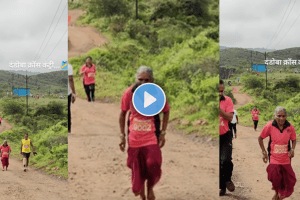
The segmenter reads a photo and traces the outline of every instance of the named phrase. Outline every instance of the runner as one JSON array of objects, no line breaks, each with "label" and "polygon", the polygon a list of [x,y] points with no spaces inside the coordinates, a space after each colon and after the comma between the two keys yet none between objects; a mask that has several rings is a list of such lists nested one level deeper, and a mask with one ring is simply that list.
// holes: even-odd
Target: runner
[{"label": "runner", "polygon": [[236,110],[234,110],[233,118],[229,125],[229,127],[232,133],[233,137],[233,138],[237,138],[237,133],[236,124],[238,124],[238,114]]},{"label": "runner", "polygon": [[219,143],[220,145],[219,150],[220,148],[220,153],[219,157],[220,159],[219,163],[220,167],[220,183],[219,187],[220,191],[219,195],[223,197],[226,193],[226,188],[231,192],[235,191],[235,186],[231,179],[233,169],[232,156],[232,133],[230,129],[229,128],[229,122],[232,120],[233,116],[234,109],[233,108],[233,103],[230,97],[224,95],[224,88],[225,90],[224,81],[220,79],[219,84],[219,92],[220,100],[219,117],[220,121],[219,128],[220,139]]},{"label": "runner", "polygon": [[251,112],[252,118],[254,125],[254,130],[256,131],[259,119],[259,115],[260,113],[256,106],[255,105]]},{"label": "runner", "polygon": [[[285,108],[278,106],[275,110],[274,116],[274,120],[267,123],[264,127],[258,139],[259,144],[261,148],[263,156],[263,160],[266,164],[269,156],[269,161],[270,163],[267,168],[268,178],[269,181],[272,182],[272,189],[275,190],[275,194],[272,199],[275,200],[281,200],[290,196],[293,192],[296,181],[296,177],[291,165],[291,160],[294,156],[294,152],[296,144],[296,137],[295,128],[286,120],[287,116],[287,113]],[[267,138],[265,137],[270,137],[268,149],[269,155],[264,147],[263,139]],[[292,142],[292,148],[290,145],[290,139]]]},{"label": "runner", "polygon": [[68,133],[71,133],[71,103],[74,103],[76,98],[76,94],[75,89],[73,77],[73,68],[71,64],[68,64],[68,80],[69,78],[68,85]]},{"label": "runner", "polygon": [[82,67],[80,71],[80,75],[84,76],[83,77],[83,82],[85,91],[87,96],[88,102],[94,102],[95,98],[94,94],[95,92],[95,80],[96,68],[95,64],[92,63],[92,57],[88,56],[86,59],[86,62]]},{"label": "runner", "polygon": [[2,170],[3,172],[5,167],[6,172],[9,165],[9,156],[11,152],[11,149],[7,142],[7,140],[4,140],[4,142],[2,146],[0,148],[0,155],[2,163],[2,167],[4,168]]},{"label": "runner", "polygon": [[22,139],[21,144],[21,152],[20,152],[23,156],[23,162],[24,172],[26,172],[28,167],[30,154],[31,154],[31,148],[29,147],[32,147],[33,153],[33,155],[36,155],[36,152],[34,151],[34,147],[31,140],[28,137],[28,133],[26,133],[24,137],[24,139]]},{"label": "runner", "polygon": [[146,200],[145,187],[145,183],[147,179],[147,200],[155,200],[155,195],[153,189],[154,185],[160,180],[161,174],[162,156],[160,148],[164,147],[166,131],[169,117],[169,104],[166,102],[165,106],[162,111],[163,112],[162,127],[158,141],[156,137],[155,130],[154,117],[147,117],[139,114],[134,108],[132,101],[133,89],[144,83],[152,82],[154,81],[152,69],[148,67],[142,66],[138,69],[136,76],[136,83],[128,88],[122,96],[121,107],[121,111],[119,121],[121,134],[120,135],[121,140],[119,144],[121,151],[125,151],[126,142],[125,133],[126,114],[130,110],[130,123],[129,127],[130,133],[128,136],[128,144],[129,146],[128,151],[127,166],[132,170],[132,191],[137,196],[139,195],[142,200]]}]

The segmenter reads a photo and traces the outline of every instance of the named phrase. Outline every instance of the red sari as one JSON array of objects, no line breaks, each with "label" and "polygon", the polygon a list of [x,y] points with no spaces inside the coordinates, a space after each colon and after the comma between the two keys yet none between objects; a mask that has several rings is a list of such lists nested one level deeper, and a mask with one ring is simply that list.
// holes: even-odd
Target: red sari
[{"label": "red sari", "polygon": [[9,163],[9,153],[11,150],[10,146],[6,145],[8,146],[1,146],[0,148],[2,156],[1,155],[2,166],[4,167],[8,167]]}]

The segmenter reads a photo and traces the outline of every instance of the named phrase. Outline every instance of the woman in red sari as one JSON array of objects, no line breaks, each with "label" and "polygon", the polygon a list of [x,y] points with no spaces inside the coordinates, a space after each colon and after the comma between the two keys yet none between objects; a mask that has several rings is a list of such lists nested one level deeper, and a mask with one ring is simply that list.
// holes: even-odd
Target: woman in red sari
[{"label": "woman in red sari", "polygon": [[[163,115],[159,138],[157,140],[156,131],[155,120],[153,116],[144,116],[138,113],[135,109],[132,102],[133,91],[141,84],[153,82],[153,73],[150,67],[141,66],[138,70],[136,76],[136,83],[131,86],[124,92],[121,102],[121,111],[119,121],[121,134],[120,135],[121,140],[119,144],[121,151],[125,151],[126,142],[125,135],[126,114],[130,111],[130,118],[128,140],[129,149],[128,150],[127,166],[131,169],[132,175],[132,191],[136,196],[140,196],[141,200],[146,200],[146,193],[147,195],[147,200],[155,200],[155,196],[153,188],[160,179],[161,175],[162,156],[160,148],[164,147],[166,130],[168,122],[170,108],[167,101],[162,111]],[[147,189],[145,193],[145,184],[147,180]]]},{"label": "woman in red sari", "polygon": [[[272,184],[272,189],[275,190],[275,195],[273,196],[273,200],[281,200],[290,196],[293,192],[296,181],[296,177],[291,165],[291,160],[294,156],[294,152],[296,144],[296,137],[295,128],[286,120],[287,114],[286,109],[280,106],[275,109],[275,119],[267,123],[264,127],[258,139],[262,152],[263,156],[263,160],[266,164],[269,158],[270,163],[267,168],[268,179]],[[266,137],[270,137],[268,149],[269,153],[265,150],[263,141]],[[290,145],[290,141],[292,141],[292,145]]]},{"label": "woman in red sari", "polygon": [[2,167],[4,168],[2,170],[3,172],[5,167],[6,172],[9,164],[9,156],[11,152],[11,149],[9,145],[8,146],[6,139],[3,144],[0,148],[0,155],[2,163]]}]

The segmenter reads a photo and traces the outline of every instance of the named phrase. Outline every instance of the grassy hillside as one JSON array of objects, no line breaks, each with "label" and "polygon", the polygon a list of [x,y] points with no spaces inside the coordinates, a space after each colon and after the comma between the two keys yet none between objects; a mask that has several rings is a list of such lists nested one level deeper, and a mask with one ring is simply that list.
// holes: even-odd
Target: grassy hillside
[{"label": "grassy hillside", "polygon": [[[251,67],[251,51],[247,49],[237,48],[225,48],[227,49],[222,49],[220,53],[220,66],[245,67]],[[267,58],[270,59],[275,58],[273,59],[284,60],[291,58],[296,60],[300,60],[300,47],[296,48],[291,48],[269,52],[267,54]],[[252,57],[253,63],[259,63],[264,64],[265,57],[264,53],[263,53],[256,51],[252,51]]]},{"label": "grassy hillside", "polygon": [[[153,68],[156,83],[160,85],[165,91],[172,108],[171,117],[181,127],[188,131],[217,136],[218,121],[216,117],[218,113],[218,102],[215,90],[218,83],[219,54],[218,5],[218,1],[180,0],[169,0],[163,1],[153,0],[149,1],[139,0],[139,19],[135,18],[135,5],[133,1],[119,0],[96,0],[92,2],[77,1],[70,4],[70,8],[79,8],[88,11],[76,24],[87,24],[95,27],[110,40],[107,45],[90,51],[86,54],[92,56],[97,66],[98,73],[96,79],[97,88],[96,99],[118,102],[125,88],[134,82],[134,76],[137,68],[141,65],[146,65]],[[84,57],[77,57],[70,60],[74,68],[76,73],[84,62]],[[82,81],[76,79],[77,88],[82,88]],[[80,94],[84,96],[82,89]]]},{"label": "grassy hillside", "polygon": [[48,102],[44,101],[30,105],[30,109],[28,115],[26,115],[26,107],[23,100],[21,98],[17,99],[3,98],[0,101],[0,114],[6,121],[10,122],[13,127],[11,130],[5,131],[0,134],[0,138],[2,141],[6,139],[12,148],[12,156],[20,160],[20,146],[21,140],[26,132],[36,148],[37,156],[32,156],[29,162],[36,167],[42,169],[46,172],[67,178],[68,174],[68,146],[67,123],[67,101],[55,101],[49,100]]},{"label": "grassy hillside", "polygon": [[[28,83],[28,88],[30,88],[32,94],[47,95],[48,95],[50,91],[51,94],[61,94],[66,95],[67,93],[67,71],[55,71],[55,72],[36,74],[38,75],[33,75],[29,76]],[[26,86],[26,80],[25,75],[18,74],[7,71],[0,70],[0,97],[5,96],[7,91],[11,92],[12,90],[12,85],[16,88],[25,88]]]}]

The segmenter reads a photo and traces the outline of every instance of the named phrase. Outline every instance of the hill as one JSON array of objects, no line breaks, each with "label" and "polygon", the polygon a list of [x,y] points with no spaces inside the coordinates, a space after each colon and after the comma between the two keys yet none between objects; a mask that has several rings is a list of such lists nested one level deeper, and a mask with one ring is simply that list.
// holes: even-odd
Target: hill
[{"label": "hill", "polygon": [[[98,71],[96,79],[96,99],[101,100],[118,102],[125,88],[134,82],[134,75],[138,67],[142,65],[150,66],[154,72],[155,82],[163,88],[172,107],[172,120],[178,120],[181,126],[187,128],[191,132],[207,133],[217,135],[214,131],[218,125],[216,117],[218,104],[215,89],[218,82],[219,62],[219,37],[218,20],[219,16],[218,3],[214,1],[182,0],[168,0],[164,1],[154,0],[149,1],[139,0],[139,14],[136,18],[135,2],[124,0],[96,0],[91,2],[79,1],[69,6],[79,8],[87,12],[77,21],[77,25],[88,25],[94,27],[110,41],[105,45],[91,50],[81,57],[74,57],[69,60],[77,74],[87,55],[92,56]],[[77,78],[75,88],[82,88],[82,82]],[[83,90],[79,90],[82,96],[84,97]],[[190,124],[199,124],[194,126]]]},{"label": "hill", "polygon": [[[30,88],[32,94],[35,94],[46,95],[50,93],[53,94],[67,94],[67,71],[54,71],[54,72],[35,74],[37,75],[30,75],[28,79],[28,88]],[[18,88],[26,88],[26,76],[24,75],[19,74],[15,73],[12,71],[6,71],[0,70],[0,96],[5,96],[7,91],[11,92],[13,87]]]},{"label": "hill", "polygon": [[[259,63],[263,64],[265,59],[265,57],[264,53],[258,51],[241,48],[224,48],[220,50],[220,66],[244,67],[250,67],[251,65],[251,55],[253,63]],[[273,58],[279,60],[285,60],[289,58],[300,60],[300,47],[296,47],[298,48],[291,48],[269,52],[267,54],[267,59],[271,59]]]}]

